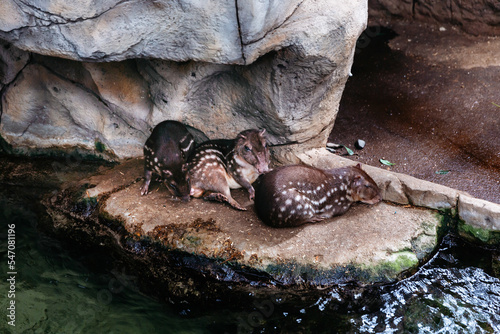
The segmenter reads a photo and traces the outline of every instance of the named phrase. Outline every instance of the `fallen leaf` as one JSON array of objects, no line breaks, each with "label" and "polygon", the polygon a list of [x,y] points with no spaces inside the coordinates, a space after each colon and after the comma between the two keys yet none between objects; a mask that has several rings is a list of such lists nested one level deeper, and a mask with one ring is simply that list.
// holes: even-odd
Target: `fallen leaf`
[{"label": "fallen leaf", "polygon": [[385,164],[383,165],[392,166],[396,164],[394,163],[393,163],[387,160],[383,159],[379,159],[380,163]]},{"label": "fallen leaf", "polygon": [[354,153],[351,149],[344,145],[344,147],[349,155],[353,155]]}]

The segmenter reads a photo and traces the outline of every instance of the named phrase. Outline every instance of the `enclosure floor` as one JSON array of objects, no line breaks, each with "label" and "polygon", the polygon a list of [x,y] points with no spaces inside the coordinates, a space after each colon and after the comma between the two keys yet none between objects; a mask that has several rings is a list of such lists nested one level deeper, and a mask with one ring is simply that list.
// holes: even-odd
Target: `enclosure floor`
[{"label": "enclosure floor", "polygon": [[[373,166],[381,167],[468,192],[475,197],[500,204],[500,56],[500,37],[477,37],[466,34],[451,26],[434,26],[397,21],[387,22],[372,22],[358,43],[352,72],[345,89],[334,128],[329,138],[330,142],[346,145],[355,152],[350,158]],[[356,139],[362,139],[367,143],[363,150],[354,149]],[[389,167],[381,164],[379,159],[384,159],[396,164]],[[342,148],[337,154],[348,154]]]}]

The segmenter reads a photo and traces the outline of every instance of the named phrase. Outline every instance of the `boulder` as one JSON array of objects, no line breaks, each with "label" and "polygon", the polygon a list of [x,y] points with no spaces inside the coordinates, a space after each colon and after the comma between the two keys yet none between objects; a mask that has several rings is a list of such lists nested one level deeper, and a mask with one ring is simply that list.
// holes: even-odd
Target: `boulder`
[{"label": "boulder", "polygon": [[[1,136],[15,149],[26,151],[40,148],[67,149],[71,147],[110,159],[140,155],[142,145],[153,127],[162,120],[173,119],[181,121],[204,132],[210,138],[230,138],[246,128],[266,128],[271,144],[279,145],[274,156],[281,161],[296,161],[296,153],[309,148],[323,146],[333,126],[342,92],[351,67],[356,40],[365,27],[367,18],[367,3],[361,0],[351,2],[331,1],[199,1],[109,1],[99,2],[89,1],[73,6],[63,1],[37,1],[27,4],[6,0],[0,6],[0,38],[33,55],[25,73],[12,80],[6,87],[2,101]],[[63,83],[65,88],[56,92],[53,88]],[[56,125],[63,119],[67,120],[64,126]]]}]

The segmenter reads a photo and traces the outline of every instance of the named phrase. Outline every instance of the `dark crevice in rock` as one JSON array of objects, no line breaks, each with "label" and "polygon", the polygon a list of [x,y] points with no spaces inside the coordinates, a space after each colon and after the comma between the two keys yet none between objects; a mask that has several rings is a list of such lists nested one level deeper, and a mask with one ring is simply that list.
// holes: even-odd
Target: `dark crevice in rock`
[{"label": "dark crevice in rock", "polygon": [[[1,118],[3,114],[3,109],[5,92],[6,92],[12,83],[16,82],[19,77],[26,67],[32,63],[32,54],[27,52],[28,56],[28,59],[24,65],[9,82],[7,82],[3,83],[3,85],[0,90],[0,124],[1,122]],[[9,43],[11,46],[13,45]],[[0,85],[2,84],[1,82]]]},{"label": "dark crevice in rock", "polygon": [[[245,46],[258,42],[264,39],[271,33],[277,30],[281,27],[286,23],[287,23],[290,18],[294,15],[303,2],[302,0],[294,9],[291,14],[286,17],[283,21],[275,27],[266,32],[263,36],[254,40],[252,40],[247,43],[243,43],[243,41],[242,40],[242,45]],[[240,38],[241,36],[241,31],[240,33]]]},{"label": "dark crevice in rock", "polygon": [[241,28],[240,18],[239,15],[239,11],[238,0],[235,0],[236,22],[237,20],[239,39],[240,41],[241,55],[243,62],[244,65],[246,65],[246,59],[244,51],[244,46]]},{"label": "dark crevice in rock", "polygon": [[[66,18],[60,15],[49,12],[37,7],[31,3],[20,0],[17,0],[23,5],[16,4],[19,8],[29,16],[33,16],[38,19],[50,22],[49,24],[44,24],[44,26],[52,25],[57,24],[57,25],[61,24],[76,23],[95,19],[110,11],[124,3],[131,2],[131,0],[124,0],[118,1],[112,6],[100,12],[93,16],[77,18],[77,19]],[[31,8],[31,12],[27,12],[23,7]],[[54,21],[57,17],[58,21]]]}]

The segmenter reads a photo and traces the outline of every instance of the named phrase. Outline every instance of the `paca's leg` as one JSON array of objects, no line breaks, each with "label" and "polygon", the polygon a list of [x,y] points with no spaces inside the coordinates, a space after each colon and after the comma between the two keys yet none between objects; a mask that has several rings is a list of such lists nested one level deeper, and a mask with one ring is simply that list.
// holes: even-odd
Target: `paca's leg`
[{"label": "paca's leg", "polygon": [[243,207],[229,195],[230,196],[225,195],[221,193],[212,193],[208,195],[204,197],[205,198],[203,199],[216,201],[229,203],[233,208],[243,211],[246,211],[247,209]]},{"label": "paca's leg", "polygon": [[212,180],[216,180],[216,181],[209,190],[212,192],[203,198],[207,200],[212,200],[216,201],[229,203],[232,207],[239,210],[246,211],[246,208],[242,207],[239,203],[232,198],[229,185],[227,181],[225,171],[219,170],[214,170],[209,174]]},{"label": "paca's leg", "polygon": [[191,182],[191,196],[196,197],[200,197],[207,193],[204,197],[204,199],[228,203],[236,209],[245,211],[246,209],[233,199],[231,195],[229,186],[226,177],[226,172],[223,166],[214,167],[210,169],[206,169],[204,173],[200,174],[196,172],[192,173]]},{"label": "paca's leg", "polygon": [[246,179],[242,177],[234,176],[235,180],[244,188],[248,191],[250,200],[254,200],[255,196],[255,191],[251,183]]},{"label": "paca's leg", "polygon": [[141,195],[146,195],[148,194],[149,186],[152,176],[152,171],[147,169],[145,169],[145,180],[142,186],[141,187]]}]

